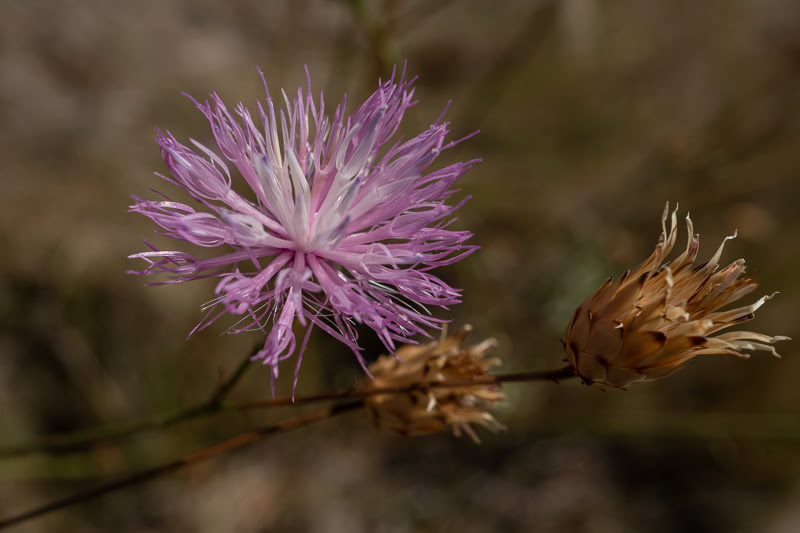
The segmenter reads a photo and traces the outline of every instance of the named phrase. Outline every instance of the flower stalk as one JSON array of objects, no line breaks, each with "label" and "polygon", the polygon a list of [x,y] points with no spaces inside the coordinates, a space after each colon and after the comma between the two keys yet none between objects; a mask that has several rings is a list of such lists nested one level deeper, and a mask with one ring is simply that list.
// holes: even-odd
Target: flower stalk
[{"label": "flower stalk", "polygon": [[163,430],[188,421],[228,413],[282,407],[288,407],[336,401],[362,400],[375,396],[391,394],[404,394],[481,385],[486,386],[497,386],[508,383],[560,382],[577,376],[570,367],[546,371],[532,371],[482,376],[472,378],[452,379],[441,381],[412,383],[400,386],[394,385],[364,389],[365,388],[295,397],[285,396],[269,399],[246,402],[225,402],[216,404],[213,408],[206,403],[177,411],[169,415],[141,420],[108,427],[104,426],[83,431],[66,433],[41,441],[0,448],[0,459],[39,453],[58,453],[82,450],[103,442],[118,441],[142,432]]}]

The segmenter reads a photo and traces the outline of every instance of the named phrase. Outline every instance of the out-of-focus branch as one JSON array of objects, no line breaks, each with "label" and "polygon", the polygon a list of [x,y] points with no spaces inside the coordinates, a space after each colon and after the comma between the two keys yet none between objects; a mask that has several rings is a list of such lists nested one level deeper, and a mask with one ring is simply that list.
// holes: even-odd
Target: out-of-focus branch
[{"label": "out-of-focus branch", "polygon": [[225,381],[221,382],[206,401],[190,407],[178,410],[170,414],[116,425],[105,426],[57,435],[38,441],[0,448],[0,458],[47,452],[64,452],[87,447],[100,442],[120,439],[140,432],[164,429],[182,422],[210,415],[222,410],[224,400],[242,377],[249,366],[251,358],[261,347],[260,342]]},{"label": "out-of-focus branch", "polygon": [[497,53],[489,69],[481,74],[473,84],[466,106],[459,106],[466,111],[459,120],[466,124],[482,124],[486,115],[491,114],[493,105],[502,100],[502,92],[519,73],[521,68],[542,46],[555,22],[559,4],[553,0],[545,0],[535,4],[521,28],[509,38],[506,46]]},{"label": "out-of-focus branch", "polygon": [[347,0],[346,2],[357,24],[363,31],[367,40],[368,50],[368,59],[371,67],[367,78],[373,80],[377,77],[384,76],[391,71],[391,67],[394,63],[390,49],[391,43],[393,17],[392,14],[395,10],[395,0],[388,0],[382,4],[380,11],[376,11],[366,0]]},{"label": "out-of-focus branch", "polygon": [[32,509],[23,513],[0,520],[0,529],[4,529],[57,510],[97,498],[116,490],[142,483],[193,464],[197,463],[262,439],[270,435],[283,432],[361,408],[364,402],[359,401],[351,401],[327,407],[310,413],[295,417],[249,432],[241,434],[163,465],[140,471],[122,478]]}]

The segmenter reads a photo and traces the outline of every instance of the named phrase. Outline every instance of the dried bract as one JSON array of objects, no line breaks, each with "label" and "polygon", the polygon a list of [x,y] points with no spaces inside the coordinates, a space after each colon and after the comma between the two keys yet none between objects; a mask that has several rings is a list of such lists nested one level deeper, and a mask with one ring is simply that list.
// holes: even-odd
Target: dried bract
[{"label": "dried bract", "polygon": [[407,345],[396,351],[396,357],[384,355],[368,367],[374,378],[367,387],[367,391],[372,389],[414,387],[407,392],[369,396],[366,400],[367,410],[374,422],[379,428],[404,435],[421,435],[440,432],[450,426],[456,436],[460,436],[462,431],[470,436],[474,441],[479,442],[473,426],[482,426],[494,431],[505,428],[488,411],[506,398],[498,384],[461,385],[453,387],[426,387],[430,384],[451,380],[465,381],[486,377],[489,369],[500,364],[499,358],[486,358],[487,352],[496,345],[495,339],[488,339],[478,344],[467,347],[461,346],[470,328],[466,327],[456,334],[424,345]]},{"label": "dried bract", "polygon": [[[693,267],[699,246],[699,236],[693,234],[693,225],[687,214],[688,243],[685,252],[668,264],[661,264],[675,244],[677,233],[677,209],[669,216],[668,204],[662,217],[662,233],[653,254],[636,268],[615,281],[609,280],[596,292],[578,307],[566,331],[564,343],[568,362],[585,383],[621,388],[632,383],[656,380],[678,371],[696,356],[710,354],[731,354],[745,359],[750,356],[742,350],[767,350],[778,356],[772,344],[788,337],[766,335],[747,331],[735,331],[713,335],[723,329],[752,319],[756,310],[773,296],[764,296],[751,305],[724,311],[719,310],[756,289],[757,283],[749,276],[740,277],[745,271],[744,260],[740,258],[721,270],[718,264],[725,242],[736,235],[726,238],[710,260]],[[667,218],[671,219],[669,232],[666,227]]]}]

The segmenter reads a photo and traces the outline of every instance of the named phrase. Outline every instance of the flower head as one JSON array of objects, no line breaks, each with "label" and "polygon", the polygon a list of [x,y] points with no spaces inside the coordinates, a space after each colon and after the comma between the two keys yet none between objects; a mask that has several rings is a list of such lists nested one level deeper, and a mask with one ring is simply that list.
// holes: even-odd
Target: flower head
[{"label": "flower head", "polygon": [[377,426],[388,431],[405,435],[421,435],[440,432],[450,426],[457,437],[463,432],[479,443],[473,427],[479,425],[495,431],[505,428],[487,411],[506,399],[498,384],[463,385],[456,387],[426,388],[425,385],[450,380],[468,380],[486,377],[489,369],[501,363],[498,358],[485,358],[488,351],[496,345],[495,339],[488,339],[476,345],[464,347],[463,342],[470,328],[466,327],[457,334],[425,345],[401,347],[395,356],[384,355],[368,367],[374,378],[368,385],[366,390],[377,388],[415,386],[416,388],[405,393],[377,394],[365,400],[368,412]]},{"label": "flower head", "polygon": [[[452,185],[475,161],[459,162],[434,171],[427,171],[439,154],[456,143],[445,141],[449,125],[440,118],[428,129],[406,141],[395,134],[405,111],[414,104],[412,82],[394,73],[389,81],[380,82],[377,90],[348,117],[345,112],[346,96],[331,116],[326,113],[322,96],[316,104],[309,85],[292,99],[283,93],[285,108],[277,113],[266,84],[267,98],[254,115],[240,103],[231,113],[216,93],[203,103],[192,100],[209,121],[216,146],[214,150],[190,138],[193,148],[179,142],[172,134],[159,132],[156,138],[169,173],[161,177],[187,192],[197,204],[192,206],[169,199],[147,200],[136,197],[131,211],[145,215],[161,227],[161,234],[199,246],[224,249],[204,258],[185,251],[163,251],[149,244],[151,250],[131,255],[148,263],[139,274],[168,274],[171,278],[156,285],[217,276],[216,297],[207,304],[209,312],[194,330],[206,327],[226,313],[244,316],[230,331],[260,330],[267,334],[264,348],[254,357],[278,372],[278,362],[297,354],[297,369],[309,334],[299,347],[292,329],[296,319],[310,331],[315,325],[351,348],[362,363],[355,325],[364,324],[376,332],[388,350],[395,351],[395,341],[411,342],[411,337],[443,322],[430,316],[426,306],[446,306],[459,302],[460,293],[430,272],[436,267],[452,264],[473,252],[476,247],[465,244],[471,233],[447,229],[458,205],[448,205]],[[240,177],[246,187],[233,187]]]},{"label": "flower head", "polygon": [[744,260],[740,259],[720,270],[718,264],[725,242],[736,235],[726,238],[710,260],[693,267],[699,247],[699,236],[693,234],[693,225],[687,214],[688,243],[685,251],[668,265],[661,263],[672,249],[677,237],[677,208],[672,212],[669,232],[665,227],[669,212],[667,204],[662,217],[662,233],[653,254],[636,268],[615,281],[607,280],[600,289],[578,307],[566,331],[564,343],[569,364],[586,383],[615,387],[663,378],[679,370],[696,356],[708,354],[729,354],[744,358],[750,357],[742,350],[766,350],[778,355],[771,343],[789,338],[744,331],[735,331],[714,335],[718,331],[752,319],[755,311],[773,296],[764,296],[751,305],[729,310],[719,310],[756,289],[757,283],[748,276],[740,277],[745,271]]}]

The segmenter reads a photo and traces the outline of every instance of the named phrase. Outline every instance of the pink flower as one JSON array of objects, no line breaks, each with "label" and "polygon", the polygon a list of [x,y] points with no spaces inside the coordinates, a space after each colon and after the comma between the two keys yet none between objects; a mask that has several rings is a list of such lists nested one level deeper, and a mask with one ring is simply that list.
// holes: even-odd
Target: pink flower
[{"label": "pink flower", "polygon": [[[436,327],[443,321],[430,316],[426,306],[445,307],[459,302],[460,293],[430,272],[436,267],[455,263],[477,249],[465,243],[472,233],[448,229],[452,213],[462,204],[448,205],[452,185],[478,160],[457,163],[426,173],[436,157],[456,142],[445,142],[449,124],[440,117],[430,128],[405,142],[396,133],[405,111],[413,105],[413,80],[396,79],[396,72],[348,117],[345,113],[346,96],[330,117],[321,98],[315,105],[310,89],[299,89],[293,101],[283,92],[285,105],[278,118],[268,88],[265,107],[259,101],[256,118],[240,102],[232,114],[215,92],[205,103],[193,101],[210,122],[218,152],[190,138],[193,148],[180,143],[171,133],[158,132],[157,141],[170,174],[161,177],[187,192],[197,202],[195,207],[169,199],[147,200],[136,197],[130,211],[145,215],[161,227],[161,234],[202,247],[219,248],[219,254],[201,258],[184,251],[163,251],[147,243],[151,250],[129,256],[147,261],[147,267],[136,274],[168,274],[171,278],[153,285],[217,276],[216,297],[204,307],[210,310],[194,330],[205,328],[224,314],[244,315],[229,331],[260,330],[267,334],[265,345],[255,358],[270,366],[276,378],[279,362],[297,353],[295,376],[311,329],[316,326],[351,348],[363,365],[355,324],[365,324],[376,332],[388,350],[394,352],[396,340],[407,344],[427,327]],[[299,348],[292,328],[296,320],[308,330]],[[232,183],[240,178],[248,185],[244,193],[235,190]]]}]

